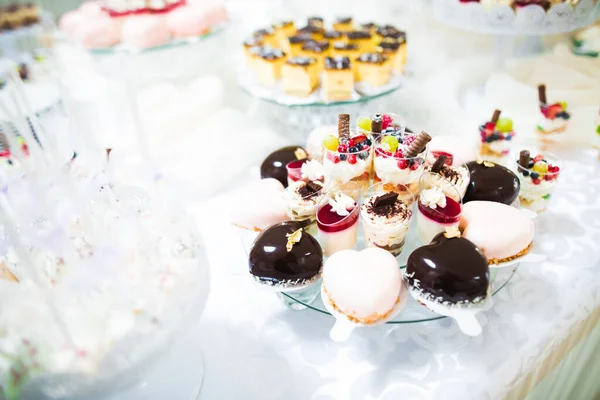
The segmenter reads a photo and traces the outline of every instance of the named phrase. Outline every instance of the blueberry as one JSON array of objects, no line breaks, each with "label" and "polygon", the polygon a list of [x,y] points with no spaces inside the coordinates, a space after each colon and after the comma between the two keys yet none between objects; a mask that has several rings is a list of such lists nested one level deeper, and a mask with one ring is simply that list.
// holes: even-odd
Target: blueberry
[{"label": "blueberry", "polygon": [[520,172],[522,172],[522,173],[525,177],[529,176],[529,171],[525,170],[524,170]]},{"label": "blueberry", "polygon": [[371,146],[372,145],[372,141],[370,139],[366,139],[368,140],[365,140],[365,144],[368,146]]},{"label": "blueberry", "polygon": [[489,136],[485,138],[485,142],[490,143],[494,140],[491,138],[493,137]]},{"label": "blueberry", "polygon": [[362,150],[363,147],[361,143],[357,143],[355,146],[358,151]]},{"label": "blueberry", "polygon": [[350,152],[348,153],[354,153],[358,152],[357,148],[353,146],[351,147],[350,147],[348,151]]},{"label": "blueberry", "polygon": [[358,156],[360,159],[365,160],[368,158],[369,154],[369,152],[365,151],[360,153],[359,152]]},{"label": "blueberry", "polygon": [[8,163],[9,165],[13,165],[13,161],[10,159],[9,158]]},{"label": "blueberry", "polygon": [[339,156],[341,161],[345,161],[347,159],[347,155],[345,154],[340,154],[340,156]]},{"label": "blueberry", "polygon": [[536,179],[539,178],[539,174],[535,172],[531,172],[530,176],[531,176],[532,179]]},{"label": "blueberry", "polygon": [[491,141],[495,141],[499,140],[500,136],[496,133],[493,133],[490,135]]},{"label": "blueberry", "polygon": [[509,135],[505,137],[505,140],[510,141],[511,140],[513,136]]},{"label": "blueberry", "polygon": [[408,161],[408,165],[410,166],[414,165],[415,161],[415,159],[409,159]]}]

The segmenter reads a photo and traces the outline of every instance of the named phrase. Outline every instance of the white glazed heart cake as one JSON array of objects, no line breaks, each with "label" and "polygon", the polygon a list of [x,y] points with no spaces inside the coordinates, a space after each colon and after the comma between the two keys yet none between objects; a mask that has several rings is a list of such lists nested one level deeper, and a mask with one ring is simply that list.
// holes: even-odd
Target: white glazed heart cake
[{"label": "white glazed heart cake", "polygon": [[343,314],[350,320],[357,323],[370,324],[376,323],[387,317],[399,301],[402,288],[402,280],[399,264],[395,257],[388,252],[378,248],[369,248],[362,251],[345,250],[335,253],[326,261],[323,271],[323,288],[328,297],[323,301],[328,301],[335,310]]},{"label": "white glazed heart cake", "polygon": [[284,187],[277,179],[270,178],[254,182],[248,184],[237,192],[235,196],[238,201],[232,210],[231,221],[233,224],[243,228],[256,231],[260,231],[271,225],[287,220],[286,205],[283,197]]},{"label": "white glazed heart cake", "polygon": [[472,201],[464,204],[461,216],[460,229],[463,237],[469,240],[482,250],[490,265],[513,260],[527,254],[531,248],[534,236],[534,223],[530,218],[515,208],[504,204],[488,201]]}]

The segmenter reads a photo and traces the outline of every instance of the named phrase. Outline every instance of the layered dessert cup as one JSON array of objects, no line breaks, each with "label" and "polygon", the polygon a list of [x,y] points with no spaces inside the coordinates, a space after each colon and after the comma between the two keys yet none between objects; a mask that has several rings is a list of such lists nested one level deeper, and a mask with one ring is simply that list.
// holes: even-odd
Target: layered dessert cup
[{"label": "layered dessert cup", "polygon": [[542,84],[538,86],[538,93],[539,105],[542,116],[542,118],[537,126],[537,130],[542,136],[542,140],[552,140],[567,129],[568,122],[570,118],[570,114],[567,110],[567,103],[562,101],[554,103],[548,103],[546,95],[546,86]]},{"label": "layered dessert cup", "polygon": [[406,157],[405,154],[409,146],[415,140],[416,134],[405,134],[399,135],[389,135],[381,136],[376,140],[374,148],[374,182],[381,182],[391,184],[398,186],[399,191],[405,186],[409,188],[411,192],[417,194],[419,191],[419,178],[424,173],[426,150],[414,157]]},{"label": "layered dessert cup", "polygon": [[519,200],[521,207],[540,213],[546,210],[549,204],[562,167],[562,162],[560,158],[553,154],[546,152],[542,153],[534,152],[535,156],[531,156],[529,151],[525,150],[515,156],[516,160],[514,164],[515,171],[520,181]]},{"label": "layered dessert cup", "polygon": [[394,191],[399,187],[382,183],[378,183],[369,188],[362,205],[360,214],[366,245],[368,247],[377,247],[385,250],[396,256],[401,254],[410,225],[413,212],[414,196],[408,187],[403,186],[401,191]]},{"label": "layered dessert cup", "polygon": [[358,132],[372,137],[376,139],[383,134],[388,134],[403,135],[407,127],[405,119],[398,115],[393,113],[377,113],[370,116],[360,116],[357,120],[357,128]]},{"label": "layered dessert cup", "polygon": [[496,110],[491,121],[487,122],[479,127],[480,135],[480,157],[484,160],[492,161],[497,163],[504,164],[511,150],[511,144],[515,135],[513,128],[513,121],[508,118],[499,118],[500,111]]},{"label": "layered dessert cup", "polygon": [[306,182],[301,179],[290,184],[283,193],[283,197],[286,207],[286,212],[291,221],[295,221],[300,223],[304,230],[311,234],[316,234],[316,220],[317,208],[320,202],[324,192],[323,183],[319,181],[310,181]]},{"label": "layered dessert cup", "polygon": [[302,169],[304,165],[308,160],[306,158],[301,160],[295,160],[290,162],[286,164],[287,176],[287,180],[288,186],[292,185],[295,182],[302,180]]},{"label": "layered dessert cup", "polygon": [[[468,168],[465,163],[457,157],[445,152],[433,152],[428,154],[426,172],[432,172],[428,175],[428,179],[433,179],[433,184],[443,187],[445,185],[451,184],[458,191],[460,198],[464,197],[470,181],[470,173]],[[439,165],[434,165],[438,159]]]},{"label": "layered dessert cup", "polygon": [[362,190],[366,191],[370,185],[373,158],[372,154],[373,142],[371,138],[363,134],[357,134],[354,130],[350,135],[349,139],[346,143],[340,138],[334,136],[326,137],[323,142],[324,146],[324,160],[323,158],[325,185],[329,187],[350,182],[356,182]]},{"label": "layered dessert cup", "polygon": [[417,235],[420,241],[424,243],[430,243],[433,238],[438,234],[447,230],[458,229],[462,207],[462,202],[461,197],[455,186],[448,181],[442,182],[443,179],[437,173],[427,172],[419,179],[420,191],[418,200],[417,223]]},{"label": "layered dessert cup", "polygon": [[332,187],[322,198],[318,206],[316,218],[317,218],[318,236],[324,252],[325,256],[329,256],[339,251],[352,249],[356,246],[358,231],[358,224],[362,192],[360,186],[354,182],[347,182]]}]

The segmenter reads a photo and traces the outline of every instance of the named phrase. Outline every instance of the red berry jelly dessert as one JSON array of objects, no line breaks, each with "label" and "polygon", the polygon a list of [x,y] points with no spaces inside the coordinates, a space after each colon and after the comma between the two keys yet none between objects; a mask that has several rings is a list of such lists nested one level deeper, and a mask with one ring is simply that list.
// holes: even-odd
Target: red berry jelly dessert
[{"label": "red berry jelly dessert", "polygon": [[317,220],[318,228],[323,231],[332,233],[342,231],[357,223],[359,215],[357,211],[356,203],[352,210],[348,210],[351,215],[342,216],[335,212],[330,204],[326,204],[317,211]]},{"label": "red berry jelly dessert", "polygon": [[461,210],[461,205],[450,197],[446,196],[446,207],[443,208],[437,207],[434,209],[429,207],[425,205],[420,201],[418,202],[418,206],[421,213],[425,216],[441,224],[449,224],[459,222],[460,218]]}]

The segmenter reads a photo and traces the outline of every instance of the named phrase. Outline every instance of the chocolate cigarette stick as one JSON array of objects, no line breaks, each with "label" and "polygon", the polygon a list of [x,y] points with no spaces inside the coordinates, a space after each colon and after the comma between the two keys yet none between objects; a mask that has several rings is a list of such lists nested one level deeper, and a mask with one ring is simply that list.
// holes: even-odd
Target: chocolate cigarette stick
[{"label": "chocolate cigarette stick", "polygon": [[407,150],[405,154],[405,158],[413,158],[415,157],[424,150],[427,144],[431,139],[430,135],[423,131],[422,131],[411,144]]},{"label": "chocolate cigarette stick", "polygon": [[371,119],[371,132],[374,133],[381,133],[382,131],[382,123],[383,119],[381,114],[374,114]]},{"label": "chocolate cigarette stick", "polygon": [[444,165],[447,158],[448,157],[444,155],[440,155],[435,162],[431,168],[431,172],[438,173],[441,169],[443,165]]},{"label": "chocolate cigarette stick", "polygon": [[496,124],[501,114],[501,111],[496,109],[494,112],[493,116],[491,120],[492,123]]},{"label": "chocolate cigarette stick", "polygon": [[342,140],[340,141],[345,141],[349,140],[350,132],[350,115],[348,114],[339,114],[338,117],[338,135]]},{"label": "chocolate cigarette stick", "polygon": [[546,104],[547,104],[546,91],[546,87],[544,84],[540,84],[539,86],[538,84],[538,98],[541,103]]},{"label": "chocolate cigarette stick", "polygon": [[522,150],[520,153],[519,160],[519,165],[524,168],[527,169],[529,168],[530,156],[530,152],[526,150]]}]

